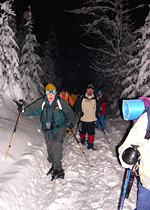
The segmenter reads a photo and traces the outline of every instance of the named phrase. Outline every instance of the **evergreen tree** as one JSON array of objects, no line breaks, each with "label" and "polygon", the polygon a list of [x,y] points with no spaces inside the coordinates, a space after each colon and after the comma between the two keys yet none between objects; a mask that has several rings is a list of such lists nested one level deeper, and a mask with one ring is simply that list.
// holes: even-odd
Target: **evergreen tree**
[{"label": "evergreen tree", "polygon": [[149,14],[147,17],[144,25],[141,32],[142,32],[142,38],[141,40],[143,48],[139,53],[140,61],[140,69],[137,81],[135,88],[139,94],[140,95],[150,96],[150,11]]},{"label": "evergreen tree", "polygon": [[[96,72],[95,80],[96,86],[99,86],[99,82],[101,87],[107,86],[106,90],[111,97],[120,98],[122,91],[122,87],[121,83],[125,76],[127,72],[126,65],[133,57],[133,45],[136,37],[132,30],[132,26],[130,16],[129,0],[88,0],[82,8],[71,11],[76,14],[80,14],[88,16],[87,22],[81,25],[85,32],[84,36],[89,37],[88,42],[83,44],[86,49],[92,51],[90,54],[91,62],[91,69],[95,71],[90,73],[94,76],[94,72]],[[92,42],[89,41],[91,37]]]},{"label": "evergreen tree", "polygon": [[127,69],[129,69],[129,73],[130,74],[126,75],[126,79],[123,82],[124,87],[124,91],[122,93],[121,97],[125,97],[132,98],[138,97],[143,95],[146,96],[150,96],[150,11],[148,15],[146,18],[144,26],[139,30],[140,35],[141,33],[141,38],[135,43],[137,51],[137,53],[131,61],[129,61],[128,66],[131,67]]},{"label": "evergreen tree", "polygon": [[[42,82],[43,71],[42,70],[40,66],[41,61],[40,57],[36,52],[36,48],[39,46],[36,39],[36,36],[32,33],[33,29],[33,22],[32,18],[29,18],[26,23],[25,26],[26,27],[28,32],[25,38],[25,42],[22,48],[21,54],[22,53],[20,61],[20,65],[21,79],[22,86],[25,96],[25,100],[31,102],[29,101],[34,101],[35,99],[39,97],[43,94],[44,88]],[[29,13],[30,11],[30,6],[29,8]]]},{"label": "evergreen tree", "polygon": [[0,63],[0,94],[5,94],[11,96],[13,100],[23,99],[22,86],[21,88],[20,78],[20,74],[18,70],[19,66],[19,61],[17,51],[18,47],[14,37],[15,37],[15,33],[14,32],[10,26],[10,23],[12,19],[12,16],[15,16],[15,14],[12,10],[12,5],[10,1],[5,1],[5,2],[1,4],[1,8],[0,27],[0,58],[1,56]]}]

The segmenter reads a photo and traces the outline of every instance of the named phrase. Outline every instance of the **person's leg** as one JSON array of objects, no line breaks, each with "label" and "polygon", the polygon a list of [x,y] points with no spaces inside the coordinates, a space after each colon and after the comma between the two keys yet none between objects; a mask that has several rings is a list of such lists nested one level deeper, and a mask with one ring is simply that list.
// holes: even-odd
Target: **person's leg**
[{"label": "person's leg", "polygon": [[82,144],[85,144],[85,140],[87,129],[87,123],[86,122],[82,122],[81,120],[80,134],[80,139]]},{"label": "person's leg", "polygon": [[137,201],[136,210],[150,210],[150,190],[149,190],[142,186],[140,182],[138,184],[138,190]]},{"label": "person's leg", "polygon": [[62,145],[63,139],[66,133],[65,128],[59,128],[58,132],[57,133],[53,135],[53,140],[52,138],[53,144],[52,150],[53,158],[53,169],[56,170],[60,171],[62,168]]},{"label": "person's leg", "polygon": [[101,121],[100,125],[100,129],[101,131],[105,129],[105,126],[104,115],[101,115],[100,118],[100,123]]},{"label": "person's leg", "polygon": [[91,122],[89,123],[88,124],[88,147],[87,148],[89,149],[93,148],[94,137],[95,133],[95,122]]},{"label": "person's leg", "polygon": [[99,118],[96,122],[95,127],[98,128],[99,128],[99,120],[100,120]]},{"label": "person's leg", "polygon": [[53,143],[54,143],[51,138],[53,137],[49,138],[48,137],[45,133],[44,135],[45,140],[46,144],[48,156],[47,159],[51,164],[53,161],[53,151],[52,153]]}]

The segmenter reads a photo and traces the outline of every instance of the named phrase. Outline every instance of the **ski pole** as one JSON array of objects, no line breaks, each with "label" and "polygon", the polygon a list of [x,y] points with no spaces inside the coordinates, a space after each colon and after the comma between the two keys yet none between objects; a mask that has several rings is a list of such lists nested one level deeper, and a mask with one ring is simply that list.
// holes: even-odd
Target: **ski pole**
[{"label": "ski pole", "polygon": [[131,189],[133,185],[135,174],[136,173],[132,170],[129,181],[127,189],[125,198],[127,198],[128,199]]},{"label": "ski pole", "polygon": [[22,112],[19,112],[19,113],[16,123],[12,136],[10,141],[8,149],[6,154],[5,161],[6,161],[10,148],[12,144],[13,138],[14,138],[17,127],[19,120],[21,116]]},{"label": "ski pole", "polygon": [[[108,143],[110,144],[110,143],[105,132],[103,128],[102,129],[102,130]],[[98,117],[99,124],[100,122],[101,127],[103,127],[101,123],[99,118]]]},{"label": "ski pole", "polygon": [[108,106],[110,113],[112,115],[113,121],[114,119],[112,112],[110,108],[110,107],[109,103]]},{"label": "ski pole", "polygon": [[77,133],[80,122],[80,118],[79,117],[77,124],[75,132],[75,136]]},{"label": "ski pole", "polygon": [[121,201],[120,210],[124,209],[123,208],[123,206],[125,198],[128,185],[131,173],[132,169],[129,169],[129,173],[127,179],[124,191],[122,200]]},{"label": "ski pole", "polygon": [[90,163],[82,147],[75,134],[71,128],[71,131],[73,135],[81,150],[88,163],[91,167],[93,167]]}]

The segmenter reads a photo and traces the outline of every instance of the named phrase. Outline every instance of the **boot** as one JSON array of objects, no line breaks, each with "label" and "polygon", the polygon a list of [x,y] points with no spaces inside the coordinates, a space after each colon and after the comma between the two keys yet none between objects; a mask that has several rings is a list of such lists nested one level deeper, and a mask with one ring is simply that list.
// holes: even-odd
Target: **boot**
[{"label": "boot", "polygon": [[64,174],[65,176],[64,171],[63,169],[59,170],[54,170],[52,174],[52,182],[54,178],[55,179],[59,178],[64,179]]},{"label": "boot", "polygon": [[85,139],[81,139],[81,144],[84,145],[85,145]]},{"label": "boot", "polygon": [[53,164],[52,166],[47,173],[47,175],[54,173],[53,172]]},{"label": "boot", "polygon": [[96,148],[95,148],[93,143],[88,142],[87,150],[88,149],[96,150]]}]

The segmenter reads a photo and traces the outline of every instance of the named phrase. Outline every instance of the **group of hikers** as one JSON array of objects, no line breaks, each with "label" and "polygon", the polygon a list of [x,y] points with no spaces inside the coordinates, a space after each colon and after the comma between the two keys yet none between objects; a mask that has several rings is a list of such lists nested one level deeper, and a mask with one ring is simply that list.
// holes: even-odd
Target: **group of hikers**
[{"label": "group of hikers", "polygon": [[[94,89],[94,85],[90,84],[87,86],[85,94],[82,95],[78,93],[76,87],[73,93],[69,94],[67,90],[63,86],[60,90],[58,94],[56,88],[53,84],[50,83],[45,86],[45,94],[44,98],[41,98],[26,108],[23,113],[24,116],[37,115],[41,115],[42,130],[43,130],[46,143],[48,156],[47,160],[52,164],[48,174],[50,173],[52,176],[52,180],[58,178],[64,178],[64,171],[62,167],[62,147],[63,139],[66,135],[67,129],[72,130],[77,123],[77,121],[80,122],[79,130],[80,134],[80,142],[84,145],[87,141],[87,149],[95,150],[94,143],[95,128],[100,125],[100,130],[104,130],[105,126],[104,117],[106,113],[106,104],[108,103],[101,99],[103,99],[101,90],[98,91],[97,95],[95,94]],[[88,134],[88,138],[86,141],[86,134]]]},{"label": "group of hikers", "polygon": [[[52,175],[52,180],[58,178],[64,178],[65,173],[62,167],[62,160],[63,148],[62,146],[64,137],[65,137],[67,128],[71,130],[77,125],[77,121],[80,122],[79,130],[80,134],[80,143],[84,146],[87,142],[87,150],[95,150],[94,144],[95,128],[97,128],[104,132],[105,128],[105,123],[106,107],[110,104],[107,99],[103,95],[102,90],[98,90],[95,94],[95,89],[93,84],[87,85],[86,89],[84,94],[78,94],[76,88],[73,93],[69,94],[65,88],[62,88],[58,94],[56,88],[53,84],[50,83],[45,86],[45,96],[29,106],[23,110],[21,110],[23,115],[29,116],[32,115],[41,115],[42,128],[44,135],[47,148],[48,157],[47,159],[51,164],[50,170],[47,173]],[[150,166],[149,162],[150,158],[150,141],[145,136],[146,131],[150,133],[150,113],[148,116],[149,111],[140,116],[135,123],[133,127],[130,131],[126,139],[122,145],[118,148],[119,154],[119,159],[121,163],[124,168],[132,168],[138,163],[138,193],[137,206],[136,210],[150,210]],[[88,134],[88,139],[86,139],[86,134]],[[149,105],[150,107],[150,100]]]}]

